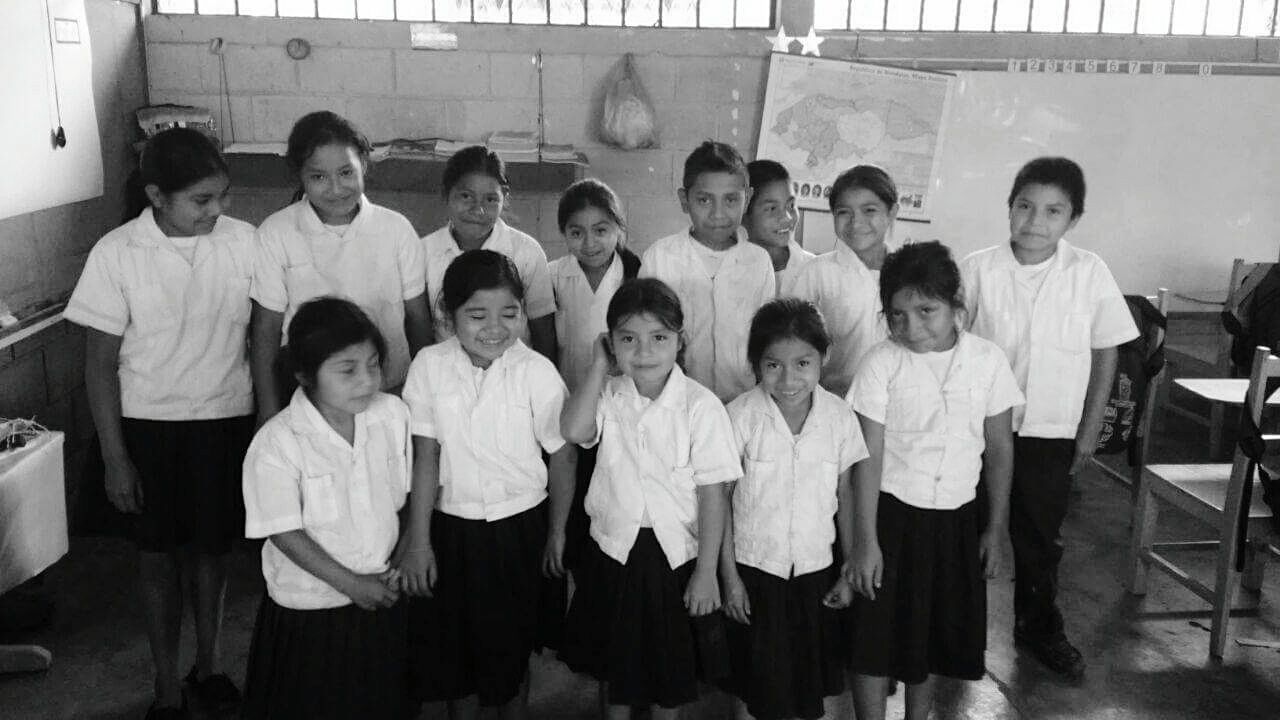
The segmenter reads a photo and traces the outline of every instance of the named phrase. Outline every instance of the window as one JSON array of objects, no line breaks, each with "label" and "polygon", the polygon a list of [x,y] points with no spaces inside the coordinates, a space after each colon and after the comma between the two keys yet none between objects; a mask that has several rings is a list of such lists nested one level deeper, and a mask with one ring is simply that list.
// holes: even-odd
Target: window
[{"label": "window", "polygon": [[156,0],[156,10],[161,13],[182,14],[338,18],[385,20],[492,23],[685,28],[770,28],[773,24],[773,0]]},{"label": "window", "polygon": [[1100,33],[1195,36],[1276,36],[1277,0],[814,0],[815,25],[820,29],[837,30],[965,31],[992,32]]}]

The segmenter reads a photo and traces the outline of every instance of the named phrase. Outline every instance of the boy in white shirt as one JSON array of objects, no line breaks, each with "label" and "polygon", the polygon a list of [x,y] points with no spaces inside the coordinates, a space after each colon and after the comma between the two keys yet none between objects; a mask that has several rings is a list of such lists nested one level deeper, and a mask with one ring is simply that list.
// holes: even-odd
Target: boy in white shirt
[{"label": "boy in white shirt", "polygon": [[732,146],[707,140],[691,153],[685,161],[683,183],[678,193],[683,211],[691,217],[690,229],[656,241],[642,256],[640,277],[657,277],[676,291],[684,310],[686,342],[684,363],[688,376],[713,391],[725,403],[755,385],[753,372],[747,359],[746,347],[750,322],[756,310],[776,294],[772,262],[765,250],[747,241],[740,228],[745,208],[751,197],[746,162]]},{"label": "boy in white shirt", "polygon": [[1085,667],[1081,653],[1066,639],[1062,615],[1056,604],[1058,566],[1062,556],[1060,529],[1066,513],[1071,478],[1087,465],[1093,454],[1117,363],[1118,346],[1138,335],[1120,290],[1104,262],[1097,255],[1069,244],[1062,237],[1075,226],[1084,209],[1085,183],[1081,167],[1067,158],[1041,157],[1026,164],[1016,176],[1008,199],[1011,241],[970,255],[962,264],[966,301],[974,333],[995,342],[1006,352],[1027,402],[1024,409],[1014,409],[1015,450],[1010,525],[1015,561],[1015,641],[1051,669],[1073,681],[1082,679]]}]

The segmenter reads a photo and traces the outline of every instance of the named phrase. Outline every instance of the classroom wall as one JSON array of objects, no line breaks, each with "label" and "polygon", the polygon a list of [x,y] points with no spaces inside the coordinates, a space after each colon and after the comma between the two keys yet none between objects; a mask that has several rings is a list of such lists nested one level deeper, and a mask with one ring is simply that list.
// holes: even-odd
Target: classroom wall
[{"label": "classroom wall", "polygon": [[[0,220],[0,296],[15,309],[37,309],[66,299],[78,278],[88,250],[97,239],[120,223],[124,208],[124,186],[134,158],[130,144],[135,138],[134,110],[147,103],[145,66],[138,3],[119,0],[84,0],[93,55],[93,81],[104,167],[104,195],[98,198]],[[83,386],[84,336],[81,328],[61,321],[50,328],[0,350],[0,417],[32,417],[47,426],[67,433],[66,460],[68,496],[74,502],[78,480],[93,429]]]},{"label": "classroom wall", "polygon": [[[457,51],[416,51],[409,48],[409,23],[155,15],[146,22],[151,95],[154,102],[182,102],[218,108],[221,76],[218,59],[206,47],[212,38],[223,37],[231,115],[237,141],[283,142],[294,118],[322,107],[349,115],[375,139],[442,136],[478,141],[495,129],[535,129],[537,120],[536,77],[530,58],[540,49],[544,54],[547,141],[579,145],[591,159],[588,173],[610,183],[623,197],[637,248],[684,226],[675,197],[684,155],[705,137],[735,143],[750,159],[755,147],[772,31],[612,29],[457,24],[448,27],[458,35]],[[1271,40],[1015,34],[893,33],[822,33],[829,37],[821,46],[823,57],[930,58],[1076,57],[1249,62],[1276,61],[1279,44]],[[661,148],[628,153],[602,145],[593,132],[608,74],[625,52],[634,53],[641,78],[654,103],[661,126]],[[554,194],[531,195],[516,186],[512,223],[540,237],[553,257],[564,252],[554,225]],[[235,213],[255,222],[288,200],[289,192],[264,193],[256,191],[238,196]],[[804,34],[812,23],[812,0],[784,0],[779,16],[791,35]],[[428,188],[410,218],[424,232],[444,220],[435,188]],[[310,59],[290,61],[282,47],[292,37],[306,38],[313,46]]]}]

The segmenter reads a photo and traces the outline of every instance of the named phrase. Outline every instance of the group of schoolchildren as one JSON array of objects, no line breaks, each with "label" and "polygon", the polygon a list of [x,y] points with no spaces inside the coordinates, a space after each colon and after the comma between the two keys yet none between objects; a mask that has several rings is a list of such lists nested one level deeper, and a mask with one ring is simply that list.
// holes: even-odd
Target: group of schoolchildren
[{"label": "group of schoolchildren", "polygon": [[[510,189],[501,159],[479,145],[454,154],[442,177],[448,224],[420,239],[406,218],[364,197],[370,144],[345,118],[319,111],[296,122],[286,156],[302,187],[296,201],[255,227],[224,215],[230,173],[215,145],[198,131],[172,128],[148,140],[139,167],[149,207],[94,246],[65,317],[88,328],[86,377],[111,503],[132,516],[147,631],[157,672],[149,719],[188,717],[187,700],[251,718],[412,718],[423,702],[446,701],[451,718],[526,716],[531,652],[552,647],[567,667],[599,680],[603,716],[673,718],[711,681],[734,695],[739,718],[815,718],[834,713],[832,699],[851,685],[858,720],[882,719],[893,682],[905,683],[907,718],[927,717],[937,676],[974,680],[984,675],[987,581],[1002,571],[1005,537],[1014,546],[1016,641],[1055,671],[1078,680],[1085,663],[1067,639],[1056,600],[1059,539],[1071,478],[1092,455],[1119,345],[1137,335],[1121,295],[1102,260],[1062,239],[1084,212],[1084,175],[1070,159],[1037,158],[1019,171],[1008,198],[1010,239],[957,263],[941,243],[892,243],[899,193],[883,169],[858,165],[835,178],[829,198],[838,244],[817,258],[794,242],[795,190],[784,167],[766,159],[747,164],[730,145],[706,141],[687,157],[679,199],[690,228],[652,243],[641,260],[624,246],[628,228],[617,195],[600,181],[583,179],[563,191],[556,219],[570,254],[549,264],[539,242],[501,220]],[[243,695],[219,664],[227,555],[243,537],[260,539],[266,593],[258,610]],[[184,678],[177,664],[186,586],[196,618],[197,661]]]}]

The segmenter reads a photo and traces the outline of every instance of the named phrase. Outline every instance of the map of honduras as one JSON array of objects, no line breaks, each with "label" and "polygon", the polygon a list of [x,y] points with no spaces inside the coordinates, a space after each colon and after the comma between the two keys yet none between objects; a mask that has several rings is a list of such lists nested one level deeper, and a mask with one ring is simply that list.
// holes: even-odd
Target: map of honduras
[{"label": "map of honduras", "polygon": [[885,167],[895,178],[901,193],[900,215],[905,218],[927,219],[927,203],[950,87],[951,75],[778,54],[772,58],[757,156],[778,160],[791,169],[801,207],[826,208],[830,183],[840,172],[858,163],[872,163]]}]

